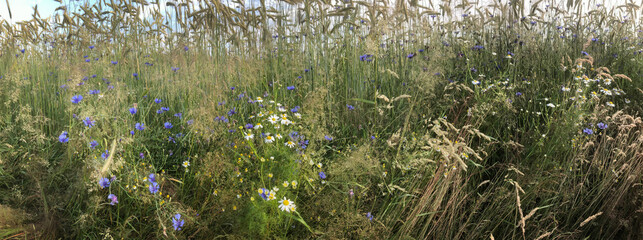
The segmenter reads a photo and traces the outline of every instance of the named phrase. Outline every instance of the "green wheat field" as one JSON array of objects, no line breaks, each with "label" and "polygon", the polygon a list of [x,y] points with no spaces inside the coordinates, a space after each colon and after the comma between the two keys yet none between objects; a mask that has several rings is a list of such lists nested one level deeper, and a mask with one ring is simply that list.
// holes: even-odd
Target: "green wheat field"
[{"label": "green wheat field", "polygon": [[627,0],[615,5],[600,1],[508,0],[471,1],[293,0],[174,0],[50,0],[59,7],[45,18],[35,5],[30,20],[11,22],[12,5],[21,0],[0,0],[9,14],[0,19],[0,239],[600,239],[643,239],[643,1]]}]

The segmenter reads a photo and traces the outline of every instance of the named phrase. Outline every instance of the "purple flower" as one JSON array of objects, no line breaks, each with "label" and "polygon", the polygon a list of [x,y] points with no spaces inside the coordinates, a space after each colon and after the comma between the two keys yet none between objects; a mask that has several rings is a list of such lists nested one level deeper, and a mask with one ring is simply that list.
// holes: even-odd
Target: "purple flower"
[{"label": "purple flower", "polygon": [[249,123],[245,125],[245,128],[248,129],[252,129],[254,127],[253,124]]},{"label": "purple flower", "polygon": [[415,55],[415,53],[409,53],[411,54],[407,55],[407,58],[412,59]]},{"label": "purple flower", "polygon": [[85,125],[86,126],[89,128],[93,127],[95,125],[95,121],[90,119],[91,118],[87,117],[83,120],[83,122]]},{"label": "purple flower", "polygon": [[136,123],[135,126],[136,129],[140,131],[143,131],[145,128],[144,123]]},{"label": "purple flower", "polygon": [[373,217],[371,213],[372,212],[369,212],[366,214],[366,218],[370,221],[372,221]]},{"label": "purple flower", "polygon": [[157,98],[153,101],[158,104],[162,102],[162,100],[158,98]]},{"label": "purple flower", "polygon": [[326,174],[322,171],[320,172],[319,173],[319,177],[322,179],[326,179]]},{"label": "purple flower", "polygon": [[169,122],[165,122],[164,125],[164,126],[166,129],[170,129],[174,126]]},{"label": "purple flower", "polygon": [[182,113],[177,113],[173,115],[176,117],[182,118]]},{"label": "purple flower", "polygon": [[100,90],[90,90],[89,93],[90,95],[99,94],[100,92]]},{"label": "purple flower", "polygon": [[177,231],[181,230],[184,224],[184,220],[181,219],[181,216],[178,212],[173,218],[172,220],[174,229]]},{"label": "purple flower", "polygon": [[109,187],[111,182],[110,181],[108,178],[101,178],[99,181],[99,186],[102,188],[107,188]]},{"label": "purple flower", "polygon": [[129,109],[129,112],[133,115],[137,113],[137,109],[134,107],[133,107]]},{"label": "purple flower", "polygon": [[94,47],[95,46],[91,45],[90,44],[89,49],[94,49]]},{"label": "purple flower", "polygon": [[590,135],[593,134],[593,130],[589,128],[585,128],[583,131],[583,133],[588,134],[586,135]]},{"label": "purple flower", "polygon": [[116,61],[111,61],[111,64],[115,65],[119,62]]},{"label": "purple flower", "polygon": [[326,134],[324,138],[328,141],[332,141],[333,139],[333,138],[327,135]]},{"label": "purple flower", "polygon": [[184,51],[188,51],[190,49],[186,46],[184,46]]},{"label": "purple flower", "polygon": [[89,59],[84,59],[86,60],[84,61],[89,63],[91,60]]},{"label": "purple flower", "polygon": [[71,100],[72,103],[77,104],[81,101],[82,101],[83,98],[82,95],[76,95],[72,97]]},{"label": "purple flower", "polygon": [[295,86],[289,86],[288,85],[287,90],[294,90],[295,88]]},{"label": "purple flower", "polygon": [[602,122],[599,122],[597,125],[599,129],[603,130],[609,127],[608,126],[608,125]]},{"label": "purple flower", "polygon": [[354,106],[348,104],[345,106],[349,109],[347,110],[354,110],[355,109]]},{"label": "purple flower", "polygon": [[516,92],[516,96],[521,96],[524,95],[520,92]]},{"label": "purple flower", "polygon": [[159,186],[157,182],[151,182],[148,188],[149,190],[152,194],[156,194],[158,192],[159,188]]},{"label": "purple flower", "polygon": [[132,136],[135,135],[135,131],[133,130],[131,130],[130,133]]},{"label": "purple flower", "polygon": [[109,151],[107,150],[105,150],[105,152],[101,154],[101,158],[104,160],[108,158],[109,156]]},{"label": "purple flower", "polygon": [[169,111],[169,108],[167,107],[161,107],[160,111],[161,110],[163,112]]},{"label": "purple flower", "polygon": [[138,74],[137,73],[133,73],[132,76],[136,78],[138,77]]},{"label": "purple flower", "polygon": [[111,200],[110,205],[112,205],[112,206],[118,203],[119,203],[118,200],[117,196],[114,194],[109,194],[108,196],[108,200]]},{"label": "purple flower", "polygon": [[68,133],[65,131],[63,131],[59,137],[58,136],[59,142],[63,143],[67,143],[69,139],[68,137]]},{"label": "purple flower", "polygon": [[143,152],[140,152],[139,155],[140,158],[143,159],[144,159],[145,156]]},{"label": "purple flower", "polygon": [[154,173],[150,173],[148,176],[149,181],[152,182],[156,182],[156,178]]},{"label": "purple flower", "polygon": [[95,149],[95,147],[99,145],[97,141],[93,140],[90,142],[90,147],[91,149]]}]

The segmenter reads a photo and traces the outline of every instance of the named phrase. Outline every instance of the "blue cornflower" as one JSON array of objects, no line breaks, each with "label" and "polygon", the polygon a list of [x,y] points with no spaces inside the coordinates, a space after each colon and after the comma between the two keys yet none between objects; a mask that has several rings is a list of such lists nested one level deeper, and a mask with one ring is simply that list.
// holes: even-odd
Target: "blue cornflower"
[{"label": "blue cornflower", "polygon": [[169,122],[165,122],[164,125],[164,126],[166,129],[170,129],[174,126]]},{"label": "blue cornflower", "polygon": [[520,92],[516,92],[516,96],[521,96],[524,95]]},{"label": "blue cornflower", "polygon": [[322,171],[320,172],[319,173],[319,177],[322,179],[326,179],[326,174]]},{"label": "blue cornflower", "polygon": [[236,107],[232,109],[228,112],[228,116],[231,116],[237,113],[236,111]]},{"label": "blue cornflower", "polygon": [[297,113],[299,111],[300,107],[301,106],[296,106],[290,110],[292,113]]},{"label": "blue cornflower", "polygon": [[188,46],[184,46],[184,51],[188,51],[189,50]]},{"label": "blue cornflower", "polygon": [[138,78],[138,74],[137,73],[133,73],[132,76],[136,78],[137,76]]},{"label": "blue cornflower", "polygon": [[154,102],[157,103],[157,104],[162,102],[162,100],[158,98],[155,98]]},{"label": "blue cornflower", "polygon": [[95,124],[95,120],[92,120],[88,117],[86,117],[83,121],[83,122],[85,125],[86,126],[89,128],[93,127]]},{"label": "blue cornflower", "polygon": [[100,90],[90,90],[89,93],[90,95],[99,94],[100,92]]},{"label": "blue cornflower", "polygon": [[164,112],[160,109],[155,112],[158,114],[160,114]]},{"label": "blue cornflower", "polygon": [[136,129],[140,131],[143,131],[145,128],[144,123],[136,123],[135,126]]},{"label": "blue cornflower", "polygon": [[148,176],[149,181],[152,182],[156,182],[156,177],[154,173],[150,173]]},{"label": "blue cornflower", "polygon": [[157,182],[151,182],[148,188],[149,190],[152,194],[156,194],[158,192],[159,188],[159,186]]},{"label": "blue cornflower", "polygon": [[598,128],[602,130],[606,129],[607,127],[608,129],[608,125],[602,122],[599,122],[597,125]]},{"label": "blue cornflower", "polygon": [[137,113],[137,109],[134,107],[133,107],[129,109],[129,112],[133,115]]},{"label": "blue cornflower", "polygon": [[135,135],[135,131],[133,130],[131,130],[130,133],[132,136]]},{"label": "blue cornflower", "polygon": [[254,125],[253,127],[253,124],[249,123],[245,125],[245,128],[248,129],[253,129]]},{"label": "blue cornflower", "polygon": [[58,136],[59,142],[63,143],[67,143],[69,139],[68,137],[68,133],[65,131],[63,131],[59,137]]},{"label": "blue cornflower", "polygon": [[82,95],[76,95],[72,97],[71,100],[72,103],[77,104],[83,99]]},{"label": "blue cornflower", "polygon": [[105,150],[105,152],[101,154],[101,158],[104,160],[108,158],[109,156],[109,150]]},{"label": "blue cornflower", "polygon": [[411,53],[407,55],[407,58],[412,59],[415,55],[415,53]]},{"label": "blue cornflower", "polygon": [[177,213],[172,220],[174,229],[177,231],[181,230],[184,224],[184,220],[181,219],[181,215],[178,213]]},{"label": "blue cornflower", "polygon": [[25,49],[21,49],[21,51],[20,49],[21,53],[25,54],[23,53],[25,53]]},{"label": "blue cornflower", "polygon": [[585,128],[583,131],[583,133],[588,134],[586,135],[590,135],[593,134],[593,130],[589,128]]},{"label": "blue cornflower", "polygon": [[111,61],[111,64],[115,65],[119,62],[116,61]]},{"label": "blue cornflower", "polygon": [[173,115],[176,117],[182,118],[182,113],[177,113]]},{"label": "blue cornflower", "polygon": [[99,186],[102,188],[107,188],[109,187],[111,182],[110,181],[108,178],[101,178],[99,181]]},{"label": "blue cornflower", "polygon": [[89,63],[91,60],[89,59],[84,59],[86,60],[84,61]]},{"label": "blue cornflower", "polygon": [[140,158],[143,159],[145,158],[145,156],[143,152],[140,152],[139,155]]},{"label": "blue cornflower", "polygon": [[348,104],[346,105],[348,109],[349,110],[354,110],[355,109],[354,106]]},{"label": "blue cornflower", "polygon": [[294,90],[295,88],[295,86],[287,86],[287,90]]},{"label": "blue cornflower", "polygon": [[327,135],[326,134],[324,138],[328,141],[332,141],[333,139],[333,138]]},{"label": "blue cornflower", "polygon": [[171,70],[175,72],[179,70],[181,68],[176,67],[172,67]]},{"label": "blue cornflower", "polygon": [[171,110],[167,107],[161,107],[161,110],[164,112]]},{"label": "blue cornflower", "polygon": [[95,149],[95,147],[99,145],[97,141],[93,140],[90,142],[90,147],[91,149]]},{"label": "blue cornflower", "polygon": [[119,203],[118,200],[117,196],[114,194],[109,194],[108,196],[108,200],[110,200],[110,205],[112,205],[112,206],[118,203]]},{"label": "blue cornflower", "polygon": [[90,44],[89,49],[94,49],[94,47],[95,46],[91,45]]},{"label": "blue cornflower", "polygon": [[373,217],[371,213],[372,212],[369,212],[366,214],[366,218],[370,221],[372,221]]},{"label": "blue cornflower", "polygon": [[188,120],[186,123],[189,125],[193,124],[194,120],[192,119]]}]

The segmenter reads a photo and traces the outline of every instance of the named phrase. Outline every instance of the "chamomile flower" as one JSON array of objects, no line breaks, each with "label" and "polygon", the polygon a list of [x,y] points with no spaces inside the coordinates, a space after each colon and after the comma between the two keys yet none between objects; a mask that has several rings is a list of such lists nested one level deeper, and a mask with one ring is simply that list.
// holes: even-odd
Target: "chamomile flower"
[{"label": "chamomile flower", "polygon": [[244,133],[244,137],[246,140],[250,140],[254,138],[254,134],[250,133]]},{"label": "chamomile flower", "polygon": [[609,102],[607,102],[606,105],[610,107],[615,107],[615,104],[611,101]]},{"label": "chamomile flower", "polygon": [[182,164],[183,167],[186,168],[190,166],[190,162],[188,161],[184,161]]},{"label": "chamomile flower", "polygon": [[286,112],[287,110],[285,107],[281,106],[279,106],[278,109],[278,111],[282,112]]},{"label": "chamomile flower", "polygon": [[476,85],[480,85],[480,81],[476,80],[474,80],[473,79],[472,84]]},{"label": "chamomile flower", "polygon": [[282,139],[283,138],[281,134],[277,134],[274,136],[278,139]]},{"label": "chamomile flower", "polygon": [[282,125],[290,125],[292,122],[286,118],[284,117],[282,117],[281,122]]},{"label": "chamomile flower", "polygon": [[273,124],[277,124],[275,123],[279,122],[280,118],[276,115],[272,114],[274,115],[271,115],[268,119],[269,122]]},{"label": "chamomile flower", "polygon": [[290,212],[295,210],[295,206],[294,202],[293,202],[285,197],[283,199],[278,202],[280,203],[279,208],[283,211]]},{"label": "chamomile flower", "polygon": [[561,91],[565,92],[569,92],[570,90],[570,88],[563,86],[561,89]]},{"label": "chamomile flower", "polygon": [[299,113],[294,113],[294,116],[299,119],[301,119],[301,114]]},{"label": "chamomile flower", "polygon": [[273,136],[267,135],[269,136],[266,136],[264,141],[266,142],[264,143],[271,143],[275,141],[273,140],[275,140]]},{"label": "chamomile flower", "polygon": [[276,192],[273,190],[271,190],[268,194],[267,200],[275,200],[276,198]]},{"label": "chamomile flower", "polygon": [[295,180],[291,181],[291,184],[292,188],[296,188],[298,184],[299,183]]},{"label": "chamomile flower", "polygon": [[272,178],[273,176],[273,174],[272,173],[268,173],[268,178]]},{"label": "chamomile flower", "polygon": [[264,127],[260,124],[262,123],[257,123],[254,127],[255,130],[262,128]]},{"label": "chamomile flower", "polygon": [[289,182],[287,181],[285,181],[282,183],[283,187],[287,188],[289,186]]},{"label": "chamomile flower", "polygon": [[256,100],[256,102],[261,103],[263,102],[263,99],[261,97],[257,97]]},{"label": "chamomile flower", "polygon": [[292,141],[288,141],[284,144],[287,146],[291,148],[295,147],[296,144]]}]

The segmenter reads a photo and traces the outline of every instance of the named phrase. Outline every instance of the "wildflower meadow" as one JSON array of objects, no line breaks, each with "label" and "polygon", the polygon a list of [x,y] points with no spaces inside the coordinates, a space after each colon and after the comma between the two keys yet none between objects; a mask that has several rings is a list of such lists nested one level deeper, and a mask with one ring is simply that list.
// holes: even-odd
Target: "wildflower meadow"
[{"label": "wildflower meadow", "polygon": [[643,1],[532,1],[516,0],[462,1],[252,0],[52,0],[56,10],[43,14],[34,2],[29,20],[14,21],[18,0],[0,0],[0,7],[8,13],[0,17],[0,239],[643,239]]}]

